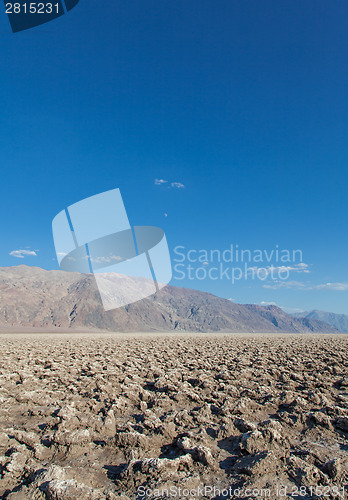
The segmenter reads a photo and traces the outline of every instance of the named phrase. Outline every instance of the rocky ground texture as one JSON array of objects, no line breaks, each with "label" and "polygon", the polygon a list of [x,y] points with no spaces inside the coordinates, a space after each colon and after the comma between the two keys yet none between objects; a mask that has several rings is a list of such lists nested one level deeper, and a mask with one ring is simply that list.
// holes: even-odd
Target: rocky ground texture
[{"label": "rocky ground texture", "polygon": [[202,334],[128,335],[92,334],[30,335],[0,335],[0,497],[8,500],[33,499],[37,500],[52,499],[125,500],[146,498],[150,499],[179,498],[346,498],[348,485],[348,388],[347,357],[348,335],[244,335]]}]

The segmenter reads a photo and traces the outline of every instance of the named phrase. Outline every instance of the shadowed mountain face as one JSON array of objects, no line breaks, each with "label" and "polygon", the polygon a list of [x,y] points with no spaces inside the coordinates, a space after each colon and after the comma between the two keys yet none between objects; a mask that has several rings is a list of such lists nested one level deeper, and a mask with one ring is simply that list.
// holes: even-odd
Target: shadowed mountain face
[{"label": "shadowed mountain face", "polygon": [[83,330],[97,329],[122,332],[131,331],[172,331],[233,332],[329,332],[338,333],[336,328],[320,321],[309,318],[297,318],[288,315],[275,306],[240,305],[207,293],[187,289],[168,286],[156,294],[133,304],[106,312],[103,308],[93,275],[59,271],[46,271],[37,267],[18,266],[0,269],[0,328],[18,328],[29,327],[49,329],[55,327]]},{"label": "shadowed mountain face", "polygon": [[293,314],[294,317],[299,318],[305,318],[311,320],[318,320],[326,323],[334,327],[338,330],[342,332],[348,332],[348,315],[343,314],[339,314],[317,310],[311,310],[313,311],[297,313]]}]

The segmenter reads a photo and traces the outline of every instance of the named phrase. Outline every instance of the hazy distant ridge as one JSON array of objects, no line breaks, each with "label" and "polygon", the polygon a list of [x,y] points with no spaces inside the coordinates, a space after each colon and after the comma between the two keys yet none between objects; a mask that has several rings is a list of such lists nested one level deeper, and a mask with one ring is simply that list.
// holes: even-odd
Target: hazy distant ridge
[{"label": "hazy distant ridge", "polygon": [[304,318],[312,320],[318,320],[326,323],[334,327],[338,330],[342,332],[348,332],[348,315],[334,313],[317,310],[312,310],[312,311],[293,314],[294,317],[299,318]]}]

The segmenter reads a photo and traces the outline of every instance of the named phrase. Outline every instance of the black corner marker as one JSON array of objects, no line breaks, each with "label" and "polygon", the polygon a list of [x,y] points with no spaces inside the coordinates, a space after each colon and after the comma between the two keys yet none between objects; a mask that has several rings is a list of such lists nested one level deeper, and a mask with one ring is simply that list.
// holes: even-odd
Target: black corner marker
[{"label": "black corner marker", "polygon": [[5,10],[10,22],[13,33],[33,28],[42,24],[46,23],[63,15],[65,12],[70,10],[78,4],[79,0],[65,0],[65,5],[63,0],[47,0],[43,1],[23,0],[4,0]]}]

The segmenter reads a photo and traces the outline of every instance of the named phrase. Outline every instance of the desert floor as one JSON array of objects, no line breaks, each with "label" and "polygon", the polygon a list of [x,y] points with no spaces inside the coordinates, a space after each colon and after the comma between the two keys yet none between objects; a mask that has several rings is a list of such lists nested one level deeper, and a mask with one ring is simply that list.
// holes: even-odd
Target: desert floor
[{"label": "desert floor", "polygon": [[238,498],[346,498],[348,487],[348,412],[347,335],[143,334],[24,334],[0,334],[0,497],[7,499],[91,499]]}]

